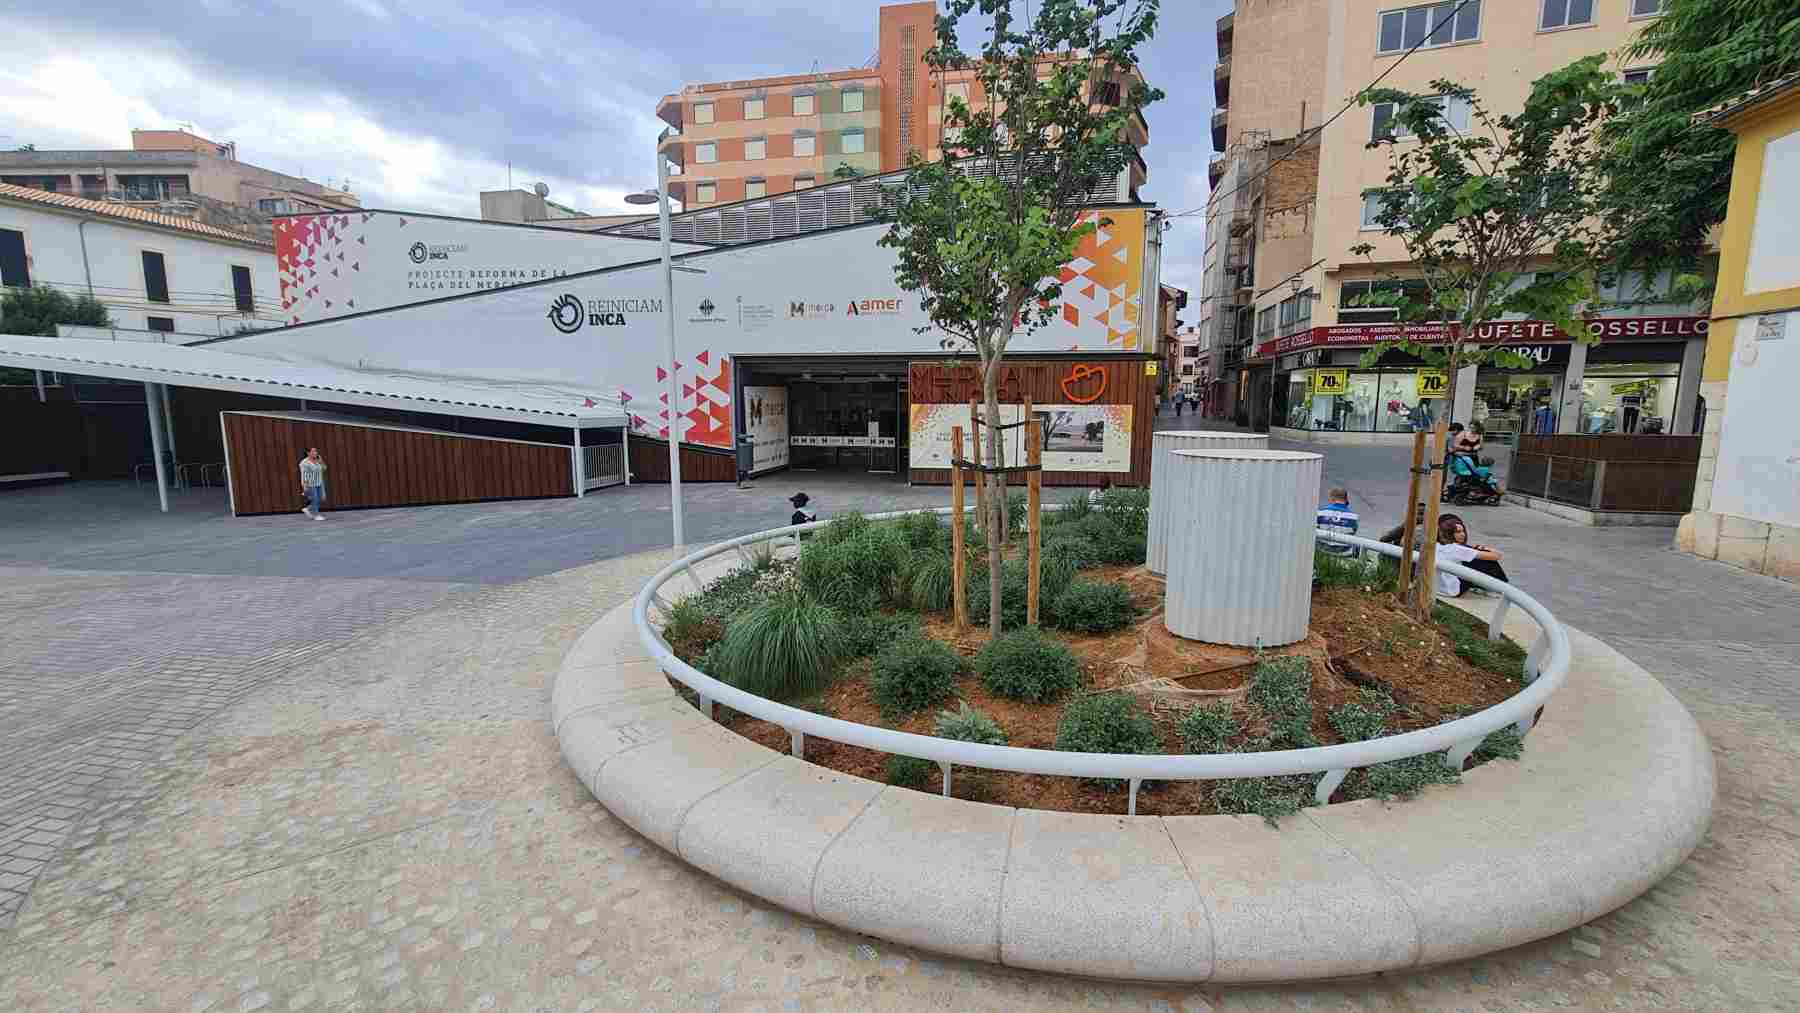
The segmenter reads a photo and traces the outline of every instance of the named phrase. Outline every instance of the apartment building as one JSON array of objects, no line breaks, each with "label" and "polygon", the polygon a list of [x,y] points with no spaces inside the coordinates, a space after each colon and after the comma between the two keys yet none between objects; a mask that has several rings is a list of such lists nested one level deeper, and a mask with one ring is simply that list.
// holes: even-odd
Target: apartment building
[{"label": "apartment building", "polygon": [[213,141],[184,130],[132,130],[130,149],[84,150],[40,150],[0,152],[0,183],[149,209],[162,214],[186,217],[217,227],[267,233],[269,220],[277,215],[360,209],[360,200],[351,192],[239,161],[235,143]]},{"label": "apartment building", "polygon": [[[1583,346],[1544,321],[1507,321],[1505,335],[1521,339],[1538,361],[1532,370],[1471,369],[1459,378],[1457,404],[1438,404],[1440,380],[1404,356],[1390,355],[1374,370],[1359,367],[1362,349],[1394,336],[1395,311],[1357,306],[1358,297],[1411,275],[1403,246],[1374,222],[1390,152],[1368,144],[1390,129],[1391,108],[1356,106],[1355,97],[1385,72],[1381,85],[1423,93],[1440,77],[1470,86],[1495,116],[1520,107],[1534,80],[1585,55],[1621,50],[1661,8],[1663,0],[1450,0],[1409,6],[1392,0],[1243,0],[1217,26],[1220,60],[1215,76],[1213,198],[1208,211],[1209,244],[1202,298],[1238,420],[1319,440],[1398,440],[1447,410],[1458,420],[1479,420],[1502,442],[1522,432],[1693,432],[1706,323],[1695,307],[1653,303],[1654,279],[1624,278],[1601,296],[1610,304],[1594,313],[1600,344]],[[1467,108],[1448,108],[1444,114],[1459,127],[1471,118]],[[1653,72],[1651,67],[1618,66],[1627,80]],[[1364,241],[1376,246],[1368,258],[1349,252]],[[1446,340],[1449,330],[1437,327],[1421,340]]]},{"label": "apartment building", "polygon": [[656,215],[639,213],[598,215],[566,206],[548,198],[548,191],[541,182],[534,190],[511,189],[496,191],[481,191],[479,196],[482,221],[532,225],[576,231],[590,231],[654,219]]},{"label": "apartment building", "polygon": [[[942,157],[943,115],[951,95],[977,106],[986,99],[971,70],[937,73],[924,63],[923,54],[935,44],[936,3],[931,1],[885,5],[879,9],[876,56],[865,67],[689,85],[660,99],[656,114],[670,126],[659,140],[659,150],[672,164],[671,194],[689,210],[809,188],[845,176],[865,176],[903,168],[911,152],[933,161]],[[1149,143],[1147,123],[1140,116],[1127,135],[1134,153]],[[1148,172],[1140,155],[1130,169],[1129,190],[1133,201]],[[1102,84],[1097,101],[1117,102],[1125,81]]]}]

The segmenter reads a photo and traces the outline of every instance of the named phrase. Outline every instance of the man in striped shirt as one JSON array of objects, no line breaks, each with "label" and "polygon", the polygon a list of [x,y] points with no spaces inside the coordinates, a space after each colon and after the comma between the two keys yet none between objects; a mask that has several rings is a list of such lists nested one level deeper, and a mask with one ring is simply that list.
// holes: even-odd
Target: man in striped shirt
[{"label": "man in striped shirt", "polygon": [[[1350,508],[1348,492],[1342,487],[1333,487],[1328,494],[1328,502],[1316,512],[1316,528],[1346,535],[1357,535],[1359,528],[1360,517]],[[1319,545],[1325,553],[1340,556],[1355,556],[1359,551],[1356,547],[1332,542],[1323,542]]]}]

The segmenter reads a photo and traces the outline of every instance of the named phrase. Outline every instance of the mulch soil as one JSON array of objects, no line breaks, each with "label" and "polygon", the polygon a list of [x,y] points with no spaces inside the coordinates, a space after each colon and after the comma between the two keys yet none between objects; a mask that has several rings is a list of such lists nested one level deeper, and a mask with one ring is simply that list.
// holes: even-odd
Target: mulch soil
[{"label": "mulch soil", "polygon": [[[1326,716],[1331,709],[1358,699],[1362,687],[1386,689],[1399,707],[1387,722],[1390,733],[1431,726],[1506,699],[1519,689],[1517,682],[1464,661],[1440,627],[1421,624],[1386,595],[1351,588],[1314,591],[1309,636],[1300,642],[1264,654],[1306,656],[1313,672],[1314,734],[1323,745],[1341,741]],[[1194,705],[1228,702],[1246,731],[1232,747],[1267,731],[1267,720],[1242,699],[1256,661],[1252,650],[1186,640],[1168,633],[1162,621],[1163,581],[1142,567],[1112,566],[1083,571],[1083,578],[1127,585],[1143,617],[1135,624],[1110,634],[1088,635],[1051,631],[1081,659],[1088,690],[1124,690],[1138,695],[1169,753],[1182,751],[1178,722]],[[931,736],[939,709],[955,709],[959,699],[997,720],[1014,746],[1049,749],[1054,743],[1064,700],[1035,704],[994,696],[968,671],[957,681],[956,696],[944,706],[897,721],[884,718],[869,687],[870,661],[854,662],[809,708],[849,721]],[[1125,810],[1125,790],[1070,778],[957,768],[952,782],[954,796],[1003,805],[1076,812],[1117,813]],[[1209,781],[1143,784],[1139,796],[1140,814],[1213,813]],[[833,770],[884,782],[886,753],[809,737],[805,759]],[[987,639],[985,628],[957,631],[948,615],[925,616],[925,632],[971,659]],[[721,716],[730,729],[779,752],[789,750],[789,734],[778,726],[727,710]],[[936,767],[920,790],[941,791],[941,777]]]}]

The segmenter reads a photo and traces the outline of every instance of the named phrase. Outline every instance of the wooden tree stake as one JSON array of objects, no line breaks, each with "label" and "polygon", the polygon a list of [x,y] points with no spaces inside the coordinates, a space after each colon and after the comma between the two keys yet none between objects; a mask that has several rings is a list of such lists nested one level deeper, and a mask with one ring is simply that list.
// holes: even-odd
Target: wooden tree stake
[{"label": "wooden tree stake", "polygon": [[1445,469],[1441,466],[1445,460],[1447,413],[1445,417],[1437,422],[1433,430],[1432,460],[1433,470],[1431,476],[1424,484],[1427,501],[1420,553],[1421,563],[1418,575],[1418,616],[1421,622],[1430,622],[1435,598],[1435,582],[1437,535]]},{"label": "wooden tree stake", "polygon": [[963,442],[963,428],[955,425],[952,429],[952,505],[953,613],[955,628],[959,633],[966,630],[968,622],[965,582],[965,546],[963,470],[959,462],[962,458]]},{"label": "wooden tree stake", "polygon": [[1028,535],[1028,582],[1027,621],[1030,626],[1038,626],[1041,582],[1041,471],[1037,470],[1041,465],[1041,423],[1031,414],[1031,404],[1028,398],[1025,405],[1028,422],[1024,429],[1027,442],[1026,463],[1033,468],[1028,474],[1028,498],[1027,513]]},{"label": "wooden tree stake", "polygon": [[1420,431],[1414,433],[1412,455],[1401,544],[1403,550],[1399,563],[1397,594],[1401,602],[1406,602],[1414,569],[1412,547],[1419,521],[1418,515],[1420,480],[1420,473],[1424,460],[1426,432]]}]

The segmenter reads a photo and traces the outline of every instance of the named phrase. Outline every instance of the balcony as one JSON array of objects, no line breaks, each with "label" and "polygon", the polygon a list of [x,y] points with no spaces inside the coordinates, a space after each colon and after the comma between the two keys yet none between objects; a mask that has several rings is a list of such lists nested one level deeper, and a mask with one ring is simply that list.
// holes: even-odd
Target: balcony
[{"label": "balcony", "polygon": [[1216,37],[1221,51],[1229,50],[1233,32],[1234,12],[1230,12],[1216,20]]},{"label": "balcony", "polygon": [[1208,168],[1208,176],[1210,186],[1217,188],[1225,173],[1226,167],[1226,158],[1221,155],[1210,160]]},{"label": "balcony", "polygon": [[1222,153],[1226,150],[1228,114],[1228,108],[1220,107],[1213,112],[1211,119],[1212,145],[1215,152]]},{"label": "balcony", "polygon": [[1227,106],[1229,101],[1229,91],[1231,67],[1231,57],[1229,52],[1221,52],[1214,74],[1214,84],[1215,104],[1220,107]]},{"label": "balcony", "polygon": [[681,96],[676,94],[669,94],[659,99],[656,110],[657,116],[665,122],[678,129],[681,125],[683,109]]}]

